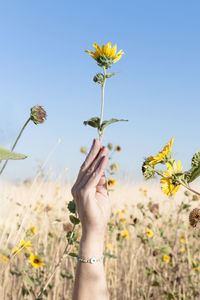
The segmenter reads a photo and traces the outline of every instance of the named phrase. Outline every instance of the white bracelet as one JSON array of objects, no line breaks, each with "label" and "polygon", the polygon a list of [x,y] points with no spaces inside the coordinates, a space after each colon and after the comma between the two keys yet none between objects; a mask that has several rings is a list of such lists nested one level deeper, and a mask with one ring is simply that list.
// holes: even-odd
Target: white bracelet
[{"label": "white bracelet", "polygon": [[77,260],[84,263],[89,263],[94,264],[94,263],[102,261],[104,257],[104,255],[102,255],[99,259],[93,258],[82,258],[78,256],[77,255]]}]

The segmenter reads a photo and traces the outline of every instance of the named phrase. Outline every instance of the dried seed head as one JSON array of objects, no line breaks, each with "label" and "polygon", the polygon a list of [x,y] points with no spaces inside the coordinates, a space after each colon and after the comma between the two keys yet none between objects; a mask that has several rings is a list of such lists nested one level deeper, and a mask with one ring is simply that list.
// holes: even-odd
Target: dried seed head
[{"label": "dried seed head", "polygon": [[157,256],[162,252],[158,249],[154,249],[153,252],[153,256]]},{"label": "dried seed head", "polygon": [[115,147],[115,151],[120,152],[121,150],[121,145],[120,147],[119,145]]},{"label": "dried seed head", "polygon": [[190,225],[193,227],[197,227],[197,224],[199,227],[200,223],[200,209],[196,208],[194,209],[192,209],[194,210],[190,213],[189,218]]},{"label": "dried seed head", "polygon": [[31,112],[30,117],[33,122],[37,125],[38,124],[44,123],[44,120],[45,122],[47,116],[46,112],[43,108],[42,106],[37,105],[31,108]]},{"label": "dried seed head", "polygon": [[72,230],[73,227],[71,223],[64,223],[63,226],[63,230],[67,232],[73,231]]}]

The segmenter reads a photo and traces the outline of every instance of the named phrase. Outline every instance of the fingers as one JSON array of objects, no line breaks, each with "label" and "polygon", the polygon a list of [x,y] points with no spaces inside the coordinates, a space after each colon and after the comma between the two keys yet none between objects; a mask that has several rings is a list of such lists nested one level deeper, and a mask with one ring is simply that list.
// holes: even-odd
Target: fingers
[{"label": "fingers", "polygon": [[77,181],[80,181],[81,179],[84,175],[87,170],[91,165],[97,156],[99,152],[101,149],[101,144],[99,140],[98,139],[94,139],[93,143],[91,147],[90,151],[87,156],[85,160],[80,169],[78,176]]},{"label": "fingers", "polygon": [[[90,175],[90,177],[85,185],[85,188],[88,189],[92,188],[96,188],[100,180],[108,165],[108,155],[106,155],[102,157],[94,172]],[[105,185],[105,182],[104,183]]]}]

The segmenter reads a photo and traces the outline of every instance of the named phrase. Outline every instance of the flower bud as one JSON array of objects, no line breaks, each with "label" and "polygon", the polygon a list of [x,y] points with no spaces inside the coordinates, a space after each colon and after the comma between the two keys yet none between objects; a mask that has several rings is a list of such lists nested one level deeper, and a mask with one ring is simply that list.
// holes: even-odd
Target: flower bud
[{"label": "flower bud", "polygon": [[99,73],[95,75],[93,79],[94,82],[99,84],[102,85],[103,85],[104,80],[105,78],[103,74],[101,73]]},{"label": "flower bud", "polygon": [[108,143],[107,147],[108,147],[109,150],[112,150],[113,146],[113,144],[112,143]]},{"label": "flower bud", "polygon": [[80,149],[80,151],[82,154],[86,154],[87,150],[88,149],[84,146],[83,145]]},{"label": "flower bud", "polygon": [[47,116],[46,112],[43,108],[42,106],[37,105],[31,108],[31,112],[30,117],[33,122],[37,125],[38,124],[44,123],[44,120],[45,122]]},{"label": "flower bud", "polygon": [[189,221],[191,226],[193,227],[197,227],[197,225],[200,225],[200,209],[196,208],[194,209],[193,209],[189,216]]},{"label": "flower bud", "polygon": [[151,165],[149,165],[149,160],[147,160],[149,159],[145,160],[142,166],[142,171],[143,175],[145,178],[147,180],[154,177],[155,175],[155,171],[153,166]]},{"label": "flower bud", "polygon": [[198,167],[200,164],[200,151],[199,151],[197,152],[196,152],[192,159],[192,167]]}]

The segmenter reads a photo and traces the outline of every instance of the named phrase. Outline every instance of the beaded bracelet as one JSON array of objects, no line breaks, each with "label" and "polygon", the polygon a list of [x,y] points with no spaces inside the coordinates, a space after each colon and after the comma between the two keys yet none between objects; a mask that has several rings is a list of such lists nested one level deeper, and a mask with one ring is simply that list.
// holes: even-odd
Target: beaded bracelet
[{"label": "beaded bracelet", "polygon": [[102,255],[99,259],[93,258],[82,258],[78,256],[77,255],[77,260],[84,263],[89,263],[94,264],[94,263],[102,261],[104,257],[104,255]]}]

